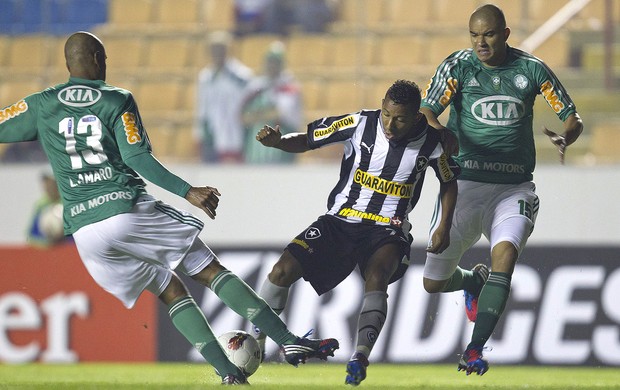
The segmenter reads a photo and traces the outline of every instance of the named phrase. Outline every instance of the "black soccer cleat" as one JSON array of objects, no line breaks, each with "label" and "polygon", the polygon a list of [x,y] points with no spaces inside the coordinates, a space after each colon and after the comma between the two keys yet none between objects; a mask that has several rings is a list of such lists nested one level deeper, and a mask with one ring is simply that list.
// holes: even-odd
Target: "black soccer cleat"
[{"label": "black soccer cleat", "polygon": [[281,346],[281,351],[284,356],[284,359],[290,364],[296,367],[301,363],[305,363],[310,358],[317,358],[325,361],[330,356],[334,356],[334,351],[339,348],[339,342],[335,339],[331,338],[327,339],[309,339],[305,337],[312,332],[309,332],[306,336],[299,338],[292,344]]}]

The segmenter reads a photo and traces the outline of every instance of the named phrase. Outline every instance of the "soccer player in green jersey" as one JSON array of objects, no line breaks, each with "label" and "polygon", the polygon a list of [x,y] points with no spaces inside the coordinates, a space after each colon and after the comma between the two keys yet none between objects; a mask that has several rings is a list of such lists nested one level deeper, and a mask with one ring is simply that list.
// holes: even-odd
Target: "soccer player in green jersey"
[{"label": "soccer player in green jersey", "polygon": [[[532,179],[535,166],[535,147],[533,133],[533,107],[536,96],[541,94],[563,123],[564,131],[561,135],[546,129],[545,133],[557,147],[562,159],[566,147],[576,141],[583,129],[583,124],[569,95],[551,70],[540,59],[506,44],[510,33],[503,12],[496,5],[487,4],[476,9],[470,17],[469,26],[472,48],[454,52],[440,64],[423,94],[422,111],[432,126],[443,130],[444,142],[447,150],[457,153],[456,160],[462,170],[458,183],[458,198],[451,230],[450,245],[443,253],[428,253],[424,271],[424,288],[431,293],[464,290],[468,318],[475,322],[472,337],[459,363],[459,370],[482,375],[488,370],[488,363],[482,356],[483,347],[492,334],[507,302],[514,267],[534,227],[539,204]],[[472,270],[464,270],[457,266],[464,252],[477,242],[483,234],[489,240],[491,248],[491,273],[485,264],[476,265]],[[446,127],[440,124],[438,117],[449,106],[450,112]]]},{"label": "soccer player in green jersey", "polygon": [[262,329],[283,349],[286,361],[295,366],[311,357],[326,359],[338,346],[337,340],[300,338],[291,333],[283,322],[255,292],[240,279],[220,264],[216,256],[198,237],[204,223],[196,217],[156,200],[146,192],[143,178],[183,198],[206,213],[211,219],[215,218],[220,194],[216,188],[192,186],[166,169],[154,156],[135,101],[129,91],[106,84],[106,54],[102,42],[89,32],[77,32],[69,37],[65,45],[66,64],[70,74],[68,82],[31,95],[0,111],[0,143],[38,140],[42,144],[57,180],[64,208],[65,234],[72,234],[82,261],[93,279],[104,289],[119,299],[127,308],[131,308],[144,290],[154,293],[168,308],[172,323],[216,370],[226,385],[247,383],[245,374],[228,360],[212,331],[204,315],[177,274],[182,273],[211,289],[227,306]]}]

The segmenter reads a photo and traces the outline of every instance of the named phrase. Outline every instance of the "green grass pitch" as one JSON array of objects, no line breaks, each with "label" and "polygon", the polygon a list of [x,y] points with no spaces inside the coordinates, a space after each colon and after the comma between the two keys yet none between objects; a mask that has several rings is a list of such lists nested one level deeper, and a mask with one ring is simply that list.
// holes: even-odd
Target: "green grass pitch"
[{"label": "green grass pitch", "polygon": [[[493,365],[483,377],[473,375],[467,376],[462,372],[457,372],[456,365],[420,365],[370,364],[367,379],[357,388],[361,390],[380,389],[555,389],[560,390],[583,389],[620,389],[620,368],[610,368],[505,366]],[[161,364],[84,363],[62,365],[30,364],[18,365],[0,364],[0,389],[68,389],[191,389],[220,388],[220,380],[211,367],[205,364]],[[251,388],[260,389],[288,389],[297,390],[350,388],[344,385],[344,364],[329,364],[311,363],[295,368],[286,364],[268,363],[261,366],[257,372],[250,378]]]}]

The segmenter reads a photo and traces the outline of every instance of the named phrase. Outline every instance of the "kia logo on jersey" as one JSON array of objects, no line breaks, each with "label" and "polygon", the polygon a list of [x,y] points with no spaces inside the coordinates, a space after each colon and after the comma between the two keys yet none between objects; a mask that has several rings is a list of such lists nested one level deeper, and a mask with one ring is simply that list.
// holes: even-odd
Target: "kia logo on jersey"
[{"label": "kia logo on jersey", "polygon": [[494,95],[477,100],[471,107],[471,114],[479,121],[488,125],[502,126],[514,124],[524,115],[524,105],[521,100],[513,97],[500,95]]},{"label": "kia logo on jersey", "polygon": [[62,104],[74,107],[86,107],[95,104],[101,97],[101,91],[87,86],[79,85],[72,85],[74,86],[69,86],[61,90],[58,94],[58,98]]}]

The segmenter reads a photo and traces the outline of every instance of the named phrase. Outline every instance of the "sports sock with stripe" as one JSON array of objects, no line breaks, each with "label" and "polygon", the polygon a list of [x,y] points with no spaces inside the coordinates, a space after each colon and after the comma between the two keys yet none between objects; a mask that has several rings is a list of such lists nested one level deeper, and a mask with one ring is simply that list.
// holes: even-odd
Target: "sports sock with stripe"
[{"label": "sports sock with stripe", "polygon": [[479,347],[484,346],[487,341],[491,336],[506,305],[510,293],[511,275],[507,273],[499,272],[491,272],[489,278],[482,290],[478,299],[478,311],[476,320],[472,335],[472,338],[468,348],[474,346]]},{"label": "sports sock with stripe", "polygon": [[354,343],[356,349],[354,355],[359,352],[368,357],[381,331],[386,319],[388,306],[387,302],[388,294],[382,291],[372,291],[365,293],[362,306],[358,320],[358,324],[356,337]]},{"label": "sports sock with stripe", "polygon": [[224,270],[215,276],[211,284],[211,289],[227,306],[240,315],[250,321],[260,329],[279,345],[290,344],[296,342],[297,336],[290,332],[284,323],[276,313],[271,309],[267,303],[254,292],[248,285],[229,270]]},{"label": "sports sock with stripe", "polygon": [[449,292],[461,290],[466,290],[472,292],[474,292],[480,288],[479,282],[476,276],[473,271],[469,270],[462,269],[461,267],[457,266],[454,272],[448,281],[442,292]]},{"label": "sports sock with stripe", "polygon": [[229,374],[242,375],[240,371],[235,365],[230,362],[215,336],[204,315],[192,297],[187,296],[176,301],[168,306],[168,311],[173,324],[179,331],[217,371],[222,376]]}]

